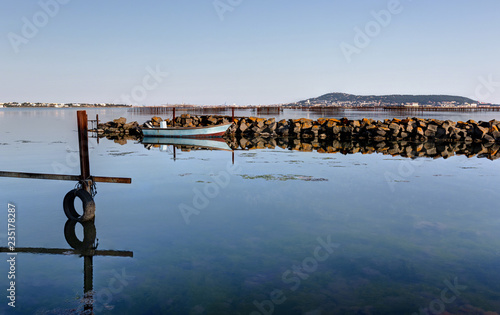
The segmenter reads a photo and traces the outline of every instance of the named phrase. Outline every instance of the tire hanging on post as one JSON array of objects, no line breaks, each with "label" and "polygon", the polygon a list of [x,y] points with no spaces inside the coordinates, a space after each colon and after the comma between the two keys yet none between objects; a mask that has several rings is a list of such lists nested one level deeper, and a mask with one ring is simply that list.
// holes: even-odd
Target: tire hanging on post
[{"label": "tire hanging on post", "polygon": [[[73,220],[79,222],[85,222],[94,219],[95,215],[95,203],[90,193],[83,189],[74,189],[69,191],[64,198],[63,205],[64,212],[69,220]],[[83,210],[83,214],[81,215],[76,211],[74,203],[77,196],[82,202]]]}]

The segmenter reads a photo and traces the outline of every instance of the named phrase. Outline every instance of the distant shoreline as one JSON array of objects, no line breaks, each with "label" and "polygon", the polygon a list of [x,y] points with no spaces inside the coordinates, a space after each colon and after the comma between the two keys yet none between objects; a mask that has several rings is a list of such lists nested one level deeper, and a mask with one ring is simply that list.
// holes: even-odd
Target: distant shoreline
[{"label": "distant shoreline", "polygon": [[0,109],[5,108],[12,108],[33,109],[57,109],[74,108],[78,109],[79,108],[99,108],[103,109],[108,108],[130,108],[133,106],[129,105],[111,105],[101,106],[97,105],[83,106],[10,106],[0,105]]},{"label": "distant shoreline", "polygon": [[230,111],[232,108],[240,110],[245,110],[256,109],[265,113],[266,110],[278,111],[287,110],[308,110],[312,111],[331,110],[341,111],[346,110],[390,111],[413,112],[438,111],[461,112],[500,111],[500,105],[481,105],[476,107],[459,105],[457,106],[383,106],[343,106],[321,105],[298,105],[294,106],[286,105],[234,106],[228,106],[194,105],[188,106],[184,105],[174,106],[170,105],[162,106],[143,106],[121,105],[108,105],[104,106],[100,105],[62,106],[6,106],[0,104],[0,109],[8,108],[21,109],[83,109],[87,108],[94,109],[119,108],[127,108],[132,109],[137,112],[162,111],[172,111],[174,108],[180,111],[215,110]]}]

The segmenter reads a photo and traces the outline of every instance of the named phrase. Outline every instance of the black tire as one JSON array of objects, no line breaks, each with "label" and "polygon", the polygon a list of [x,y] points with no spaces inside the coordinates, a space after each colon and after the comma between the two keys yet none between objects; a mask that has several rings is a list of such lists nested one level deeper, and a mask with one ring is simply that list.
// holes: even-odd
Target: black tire
[{"label": "black tire", "polygon": [[[80,189],[74,189],[68,192],[64,198],[63,204],[64,212],[69,220],[73,220],[79,222],[83,222],[88,221],[94,219],[95,215],[95,203],[91,195],[86,190]],[[75,208],[74,203],[76,196],[82,201],[83,209],[83,215],[78,214]]]},{"label": "black tire", "polygon": [[[84,222],[79,222],[72,220],[68,220],[64,227],[64,232],[65,238],[67,242],[70,246],[76,250],[83,252],[90,251],[93,247],[94,243],[96,239],[96,230],[95,225],[93,220]],[[78,222],[83,226],[84,230],[84,237],[81,242],[76,235],[75,227]]]}]

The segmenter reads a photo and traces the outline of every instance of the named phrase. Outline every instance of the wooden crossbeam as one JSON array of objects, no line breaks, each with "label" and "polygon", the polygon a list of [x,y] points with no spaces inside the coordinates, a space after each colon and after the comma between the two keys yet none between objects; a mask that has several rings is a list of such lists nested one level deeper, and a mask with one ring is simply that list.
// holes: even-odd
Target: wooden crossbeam
[{"label": "wooden crossbeam", "polygon": [[[43,254],[60,255],[80,255],[83,253],[77,250],[71,249],[44,248],[32,248],[28,247],[24,248],[16,247],[14,251],[10,251],[8,247],[0,247],[0,252],[19,253]],[[126,257],[133,257],[133,251],[101,250],[91,250],[92,256],[103,256]]]},{"label": "wooden crossbeam", "polygon": [[[70,181],[80,181],[83,177],[76,175],[49,174],[34,173],[12,172],[0,171],[0,177],[26,178],[33,179],[59,180]],[[96,182],[110,183],[114,183],[131,184],[131,178],[109,177],[96,176],[92,178]]]}]

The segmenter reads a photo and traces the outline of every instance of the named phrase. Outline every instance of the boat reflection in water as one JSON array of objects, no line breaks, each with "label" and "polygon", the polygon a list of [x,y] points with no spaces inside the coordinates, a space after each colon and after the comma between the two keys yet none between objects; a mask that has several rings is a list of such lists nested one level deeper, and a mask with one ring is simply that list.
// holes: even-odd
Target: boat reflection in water
[{"label": "boat reflection in water", "polygon": [[[174,162],[176,159],[176,150],[181,148],[181,151],[202,150],[210,150],[233,151],[233,162],[234,160],[234,152],[228,144],[224,138],[196,138],[152,137],[144,137],[142,143],[146,149],[150,150],[153,148],[159,148],[160,151],[167,152],[173,154]],[[172,146],[173,150],[169,150]]]},{"label": "boat reflection in water", "polygon": [[228,145],[226,141],[222,138],[173,138],[149,137],[145,137],[142,141],[145,147],[149,149],[155,145],[167,146],[170,145],[181,148],[185,147],[186,148],[199,149],[214,150],[218,150],[233,151]]}]

